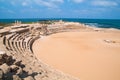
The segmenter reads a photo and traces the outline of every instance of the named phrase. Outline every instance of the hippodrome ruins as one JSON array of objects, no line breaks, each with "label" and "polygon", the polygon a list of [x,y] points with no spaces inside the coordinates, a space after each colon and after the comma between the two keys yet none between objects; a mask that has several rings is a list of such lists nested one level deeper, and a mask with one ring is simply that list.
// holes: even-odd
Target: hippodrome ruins
[{"label": "hippodrome ruins", "polygon": [[[73,31],[93,31],[97,32],[101,31],[102,32],[107,31],[107,29],[95,28],[89,27],[83,24],[70,22],[64,22],[62,21],[54,22],[51,24],[31,23],[33,24],[23,24],[20,22],[16,21],[13,26],[4,27],[0,29],[0,80],[79,80],[79,79],[67,74],[63,73],[63,72],[53,68],[50,66],[44,63],[35,57],[32,46],[35,40],[42,38],[44,36],[48,36],[56,33]],[[115,41],[105,40],[103,40],[104,42],[109,43],[116,43]],[[74,28],[73,26],[74,24]]]}]

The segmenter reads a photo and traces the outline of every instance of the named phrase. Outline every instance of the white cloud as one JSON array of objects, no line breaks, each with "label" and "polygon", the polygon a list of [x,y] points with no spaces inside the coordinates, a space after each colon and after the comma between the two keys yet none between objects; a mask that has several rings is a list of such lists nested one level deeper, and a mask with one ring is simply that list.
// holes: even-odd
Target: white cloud
[{"label": "white cloud", "polygon": [[45,6],[49,8],[50,7],[55,7],[57,6],[53,3],[48,1],[38,0],[34,0],[34,2],[38,5],[40,5]]},{"label": "white cloud", "polygon": [[[9,3],[13,6],[29,6],[30,7],[34,5],[43,6],[47,7],[48,8],[58,8],[60,4],[64,3],[64,0],[9,0],[11,1],[8,0],[7,4],[8,3]],[[4,1],[5,3],[5,0],[0,0],[0,1]]]},{"label": "white cloud", "polygon": [[114,1],[110,1],[100,0],[96,0],[98,1],[94,1],[91,3],[95,6],[101,6],[106,7],[113,6],[117,6],[118,4],[118,3]]},{"label": "white cloud", "polygon": [[73,0],[73,2],[78,3],[80,3],[84,1],[85,0]]},{"label": "white cloud", "polygon": [[6,12],[11,14],[15,14],[16,13],[12,10],[4,7],[0,7],[1,12]]},{"label": "white cloud", "polygon": [[59,4],[64,3],[64,0],[34,0],[35,4],[48,7],[49,8],[58,8]]},{"label": "white cloud", "polygon": [[65,1],[63,0],[50,0],[51,2],[55,2],[62,3]]},{"label": "white cloud", "polygon": [[32,1],[28,0],[11,0],[10,3],[11,5],[16,6],[30,6],[32,3]]},{"label": "white cloud", "polygon": [[27,6],[28,4],[25,2],[22,3],[23,6]]}]

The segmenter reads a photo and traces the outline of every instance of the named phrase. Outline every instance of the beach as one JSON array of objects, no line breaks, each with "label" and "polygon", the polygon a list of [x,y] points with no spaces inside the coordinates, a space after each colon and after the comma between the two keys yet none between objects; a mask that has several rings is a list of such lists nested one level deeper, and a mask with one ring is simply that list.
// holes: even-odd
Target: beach
[{"label": "beach", "polygon": [[104,31],[85,31],[69,32],[65,32],[53,34],[49,36],[44,36],[34,42],[33,47],[33,51],[35,55],[38,59],[54,68],[71,75],[77,77],[81,80],[120,80],[120,75],[119,77],[120,71],[120,31],[118,30],[108,30]]}]

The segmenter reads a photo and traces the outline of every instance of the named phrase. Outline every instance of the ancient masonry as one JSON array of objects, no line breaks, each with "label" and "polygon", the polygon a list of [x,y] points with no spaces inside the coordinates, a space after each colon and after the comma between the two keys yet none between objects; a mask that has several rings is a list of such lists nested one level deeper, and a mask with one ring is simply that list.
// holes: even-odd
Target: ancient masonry
[{"label": "ancient masonry", "polygon": [[59,71],[52,68],[46,64],[43,63],[35,57],[32,48],[32,46],[35,40],[39,39],[42,36],[48,35],[54,33],[55,33],[59,30],[57,29],[51,29],[46,27],[49,25],[33,24],[16,24],[13,26],[0,29],[0,80],[78,80],[78,79],[71,76],[63,73]]}]

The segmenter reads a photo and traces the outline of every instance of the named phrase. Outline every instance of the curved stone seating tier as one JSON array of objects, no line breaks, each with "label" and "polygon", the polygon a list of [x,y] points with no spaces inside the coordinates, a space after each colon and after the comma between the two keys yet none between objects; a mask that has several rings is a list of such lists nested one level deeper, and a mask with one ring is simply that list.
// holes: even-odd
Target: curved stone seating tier
[{"label": "curved stone seating tier", "polygon": [[25,45],[24,42],[25,38],[23,39],[22,40],[23,51],[27,50],[25,49]]},{"label": "curved stone seating tier", "polygon": [[39,39],[41,37],[37,36],[31,40],[29,44],[30,50],[33,54],[32,46],[35,40]]},{"label": "curved stone seating tier", "polygon": [[16,40],[17,41],[19,41],[21,38],[22,37],[20,33]]},{"label": "curved stone seating tier", "polygon": [[1,29],[0,30],[0,35],[2,36],[9,35],[10,34],[9,30]]},{"label": "curved stone seating tier", "polygon": [[20,54],[19,45],[18,46],[18,41],[13,42],[16,43],[14,45],[16,49],[16,53],[19,54]]},{"label": "curved stone seating tier", "polygon": [[25,38],[21,40],[21,44],[20,44],[23,52],[27,51],[25,50],[27,49],[25,39],[27,38]]},{"label": "curved stone seating tier", "polygon": [[8,46],[8,42],[6,38],[6,36],[4,36],[3,39],[3,43],[8,51],[10,50]]},{"label": "curved stone seating tier", "polygon": [[15,54],[17,50],[16,49],[14,45],[14,41],[17,37],[19,34],[14,35],[11,39],[8,39],[11,49],[11,52],[12,50]]},{"label": "curved stone seating tier", "polygon": [[24,39],[20,40],[20,45],[22,53],[25,54],[24,48],[22,42],[23,44],[23,40]]},{"label": "curved stone seating tier", "polygon": [[3,39],[3,44],[6,45],[6,36],[4,36]]},{"label": "curved stone seating tier", "polygon": [[17,48],[17,52],[20,54],[24,55],[25,54],[25,50],[23,46],[22,46],[24,38],[25,38],[26,34],[24,33],[20,33],[22,34],[18,34],[20,35],[14,40]]},{"label": "curved stone seating tier", "polygon": [[22,51],[21,41],[18,41],[19,50],[21,54],[25,53]]},{"label": "curved stone seating tier", "polygon": [[9,40],[14,36],[16,35],[14,34],[10,34],[6,36],[5,35],[3,39],[3,43],[8,50],[12,50],[12,48],[11,48]]},{"label": "curved stone seating tier", "polygon": [[18,49],[19,54],[21,54],[20,46],[19,45],[19,41],[17,41],[17,46],[16,44],[17,47],[17,51]]},{"label": "curved stone seating tier", "polygon": [[26,37],[24,41],[25,49],[28,49],[27,43],[28,43],[31,38],[32,37],[28,37],[27,39]]},{"label": "curved stone seating tier", "polygon": [[19,49],[22,53],[22,49],[20,48],[22,48],[21,44],[21,40],[20,40],[17,42],[18,44]]},{"label": "curved stone seating tier", "polygon": [[16,46],[16,48],[17,46],[18,48],[17,43],[19,40],[21,36],[21,34],[19,34],[14,40],[14,42]]},{"label": "curved stone seating tier", "polygon": [[16,35],[15,33],[11,34],[10,34],[5,37],[8,39],[10,39]]},{"label": "curved stone seating tier", "polygon": [[32,36],[28,29],[29,28],[25,29],[21,29],[17,31],[16,29],[15,32],[9,34],[3,37],[3,43],[5,46],[7,50],[10,50],[8,51],[12,54],[15,54],[20,55],[18,54],[25,55],[27,53],[33,53],[32,46],[34,41],[40,37],[33,35],[35,36]]},{"label": "curved stone seating tier", "polygon": [[21,34],[22,33],[30,31],[29,30],[29,28],[20,28],[22,29],[17,29],[12,32],[15,32]]},{"label": "curved stone seating tier", "polygon": [[19,53],[18,48],[17,42],[14,42],[14,43],[16,49],[16,53]]},{"label": "curved stone seating tier", "polygon": [[28,38],[30,33],[29,32],[25,32],[27,33],[24,33],[22,37],[23,37],[22,39],[22,43],[24,50],[25,48],[25,42],[26,38]]},{"label": "curved stone seating tier", "polygon": [[13,38],[12,42],[13,40],[13,44],[15,51],[15,53],[19,54],[21,52],[18,50],[19,46],[17,44],[18,39],[20,36],[20,34],[18,34]]},{"label": "curved stone seating tier", "polygon": [[30,51],[30,43],[33,39],[34,38],[30,38],[27,42],[26,45],[28,50]]}]

